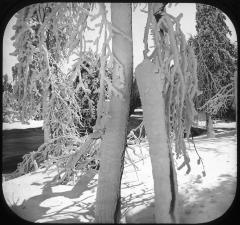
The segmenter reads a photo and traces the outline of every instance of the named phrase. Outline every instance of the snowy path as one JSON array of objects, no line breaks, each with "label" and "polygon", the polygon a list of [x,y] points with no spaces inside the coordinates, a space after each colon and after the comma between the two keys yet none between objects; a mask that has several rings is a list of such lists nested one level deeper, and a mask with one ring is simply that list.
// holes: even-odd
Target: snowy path
[{"label": "snowy path", "polygon": [[[191,164],[192,170],[189,175],[185,175],[186,169],[184,168],[177,172],[181,207],[180,214],[181,223],[194,223],[210,221],[222,215],[230,206],[235,195],[236,183],[236,163],[237,158],[236,147],[236,137],[231,133],[212,139],[207,139],[203,137],[196,138],[195,143],[199,153],[203,159],[207,176],[203,178],[201,165],[197,165],[197,157],[193,149],[193,145],[190,143],[190,152]],[[3,183],[3,191],[7,202],[18,215],[28,220],[38,222],[62,222],[67,223],[88,222],[93,222],[94,216],[95,199],[97,184],[97,174],[93,172],[82,176],[78,183],[74,186],[68,185],[61,185],[50,187],[49,182],[56,173],[56,171],[50,171],[46,173],[39,171]],[[121,223],[149,223],[154,222],[154,216],[153,212],[154,202],[153,184],[151,172],[151,164],[148,154],[148,148],[146,144],[142,148],[142,154],[139,148],[135,147],[135,155],[131,149],[127,151],[133,161],[137,161],[135,170],[129,160],[125,167],[122,182],[122,214]]]}]

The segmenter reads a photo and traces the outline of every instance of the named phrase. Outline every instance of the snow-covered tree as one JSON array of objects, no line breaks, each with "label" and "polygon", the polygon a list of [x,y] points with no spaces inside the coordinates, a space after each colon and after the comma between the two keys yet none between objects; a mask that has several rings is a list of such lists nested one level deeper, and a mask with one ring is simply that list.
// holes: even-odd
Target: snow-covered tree
[{"label": "snow-covered tree", "polygon": [[14,98],[13,91],[12,83],[9,83],[7,74],[6,73],[3,77],[2,84],[2,113],[3,111],[2,118],[3,122],[11,122],[15,120],[19,115],[18,116],[18,111],[16,99]]},{"label": "snow-covered tree", "polygon": [[[90,15],[90,10],[93,6],[89,3],[45,3],[32,5],[19,11],[17,15],[16,33],[13,38],[16,50],[13,54],[18,57],[19,63],[13,68],[16,70],[14,79],[16,83],[15,89],[22,111],[22,118],[27,119],[32,115],[27,105],[42,107],[45,135],[45,142],[35,151],[25,155],[22,162],[18,166],[16,175],[20,175],[35,169],[39,166],[50,166],[55,164],[64,171],[59,171],[59,182],[66,181],[78,170],[84,169],[94,160],[93,156],[98,148],[92,147],[100,143],[96,141],[101,138],[104,127],[105,116],[107,113],[105,109],[105,100],[109,99],[112,93],[121,96],[121,93],[111,83],[111,66],[113,62],[120,65],[111,52],[109,45],[112,35],[112,29],[111,24],[106,19],[106,14],[104,10],[105,4],[97,4],[99,7],[99,13],[95,15]],[[85,34],[87,30],[93,30],[86,24],[89,16],[91,21],[99,18],[103,18],[101,24],[96,24],[96,28],[99,28],[100,36],[103,30],[102,24],[106,26],[104,44],[100,60],[97,55],[99,47],[99,37],[95,37],[94,42],[86,39]],[[83,136],[81,127],[91,126],[95,119],[96,122],[91,134]],[[87,50],[87,44],[92,42],[96,49],[95,54]],[[34,101],[32,97],[34,92],[39,93],[40,98],[39,101]],[[90,115],[89,121],[84,117]],[[93,115],[97,113],[97,121]],[[32,19],[35,14],[38,19]],[[94,102],[99,98],[98,103]]]},{"label": "snow-covered tree", "polygon": [[[167,4],[159,3],[148,4],[148,17],[144,35],[144,60],[136,69],[136,77],[141,99],[143,110],[143,120],[149,142],[149,148],[152,165],[154,183],[155,201],[155,221],[159,223],[171,223],[179,221],[178,212],[178,192],[175,168],[173,160],[171,143],[175,142],[175,150],[177,157],[183,155],[184,160],[182,165],[177,169],[187,167],[186,173],[190,172],[191,168],[189,163],[189,159],[184,140],[184,131],[187,131],[187,137],[189,137],[190,131],[195,113],[193,99],[198,92],[196,69],[196,59],[193,50],[187,43],[180,26],[181,12],[177,17],[167,14],[164,7]],[[149,56],[148,39],[149,30],[151,30],[154,44],[154,49]]]},{"label": "snow-covered tree", "polygon": [[[75,149],[74,144],[78,145],[82,143],[80,126],[84,128],[83,119],[86,113],[83,106],[85,99],[81,97],[79,92],[92,92],[89,90],[95,88],[86,89],[81,72],[83,67],[87,70],[89,76],[97,72],[87,68],[83,62],[89,63],[89,56],[85,55],[86,50],[85,41],[82,37],[86,27],[86,21],[90,4],[86,3],[71,3],[67,4],[57,3],[32,4],[16,13],[17,21],[14,27],[16,31],[13,38],[14,42],[15,50],[12,54],[16,56],[19,62],[13,67],[14,91],[20,107],[21,117],[22,121],[34,117],[35,113],[42,112],[42,117],[44,121],[44,144],[37,150],[43,153],[34,155],[38,164],[49,158],[49,150],[52,155],[61,155]],[[18,168],[21,174],[31,170],[28,159],[35,154],[28,154]],[[76,59],[73,65],[68,65],[69,59],[74,53]],[[97,58],[91,57],[91,67],[96,68]],[[66,144],[69,144],[69,139],[77,141],[72,143],[66,149]],[[77,78],[79,81],[77,87],[74,87]],[[92,104],[90,98],[87,105]],[[90,97],[86,94],[85,98]],[[67,71],[66,67],[70,68]]]},{"label": "snow-covered tree", "polygon": [[[19,59],[19,63],[16,67],[19,73],[16,73],[18,85],[17,90],[25,108],[24,102],[32,95],[25,89],[33,82],[34,88],[39,81],[42,95],[44,127],[49,127],[49,139],[35,151],[25,155],[17,170],[20,175],[40,166],[48,168],[55,166],[58,171],[55,181],[61,183],[75,177],[79,170],[85,170],[92,160],[100,161],[100,165],[96,203],[96,222],[118,222],[120,213],[121,185],[121,180],[124,164],[124,155],[127,144],[127,125],[129,114],[130,96],[132,84],[133,55],[132,30],[132,3],[111,3],[111,21],[108,20],[106,3],[93,4],[99,9],[95,15],[91,14],[92,5],[87,3],[45,3],[33,5],[19,12],[15,38],[16,54]],[[142,11],[147,14],[147,20],[144,36],[144,60],[136,67],[136,79],[143,107],[143,121],[149,142],[155,193],[155,221],[167,223],[178,222],[178,195],[176,174],[174,165],[172,144],[175,143],[175,151],[177,157],[183,156],[183,164],[177,169],[187,168],[186,174],[191,170],[189,159],[184,140],[184,131],[188,139],[195,112],[193,99],[197,93],[197,73],[196,60],[192,48],[187,44],[180,26],[181,12],[177,18],[165,12],[165,3],[150,3]],[[83,113],[91,112],[92,103],[89,94],[97,93],[94,97],[98,98],[96,109],[97,118],[91,132],[82,137],[76,124],[82,124]],[[94,40],[87,40],[85,32],[92,29],[87,22],[101,20],[94,26],[99,32]],[[90,41],[96,48],[96,53],[100,52],[99,58],[87,53],[86,46]],[[34,33],[32,23],[38,24],[37,39],[35,44],[31,41]],[[153,51],[149,53],[149,34],[150,30],[154,45]],[[33,22],[32,17],[35,12],[38,17],[44,19]],[[107,65],[113,69],[112,74],[105,69]],[[128,137],[136,140],[133,130]],[[76,60],[72,65],[68,64],[72,57]],[[65,71],[62,65],[67,65],[70,70]],[[99,86],[95,79],[97,75],[100,79]],[[91,85],[87,77],[93,77]],[[95,69],[98,63],[99,74]],[[44,9],[48,13],[43,16]],[[139,5],[134,4],[134,9]],[[104,41],[101,46],[100,40]]]},{"label": "snow-covered tree", "polygon": [[203,4],[196,4],[196,27],[197,35],[190,39],[196,55],[198,63],[198,70],[199,89],[203,92],[197,99],[197,106],[200,111],[205,111],[207,114],[207,122],[208,134],[213,137],[214,133],[211,124],[212,124],[211,117],[223,112],[230,107],[233,101],[233,93],[234,83],[233,78],[237,68],[237,52],[236,47],[231,42],[228,36],[231,32],[226,24],[226,17],[222,11],[212,6]]},{"label": "snow-covered tree", "polygon": [[109,104],[108,119],[106,123],[106,131],[100,149],[101,155],[96,204],[96,222],[103,223],[109,223],[118,222],[120,218],[121,195],[120,192],[124,161],[124,156],[126,147],[127,131],[127,125],[129,114],[130,92],[131,92],[133,68],[133,54],[132,31],[132,10],[131,3],[111,3],[111,19],[112,25],[123,32],[129,39],[118,33],[114,32],[112,40],[112,52],[120,64],[122,68],[119,68],[119,64],[114,63],[113,74],[113,85],[118,87],[120,92],[122,93],[123,99],[116,95],[112,96]]},{"label": "snow-covered tree", "polygon": [[[135,72],[143,109],[143,123],[146,129],[150,150],[154,183],[155,201],[155,218],[156,222],[178,222],[178,195],[176,174],[172,156],[171,142],[175,142],[175,149],[177,157],[183,155],[184,160],[182,164],[179,168],[187,167],[187,174],[191,170],[184,140],[184,131],[186,131],[188,138],[195,113],[193,99],[197,93],[197,85],[196,62],[193,50],[187,44],[183,33],[180,28],[180,24],[181,14],[176,18],[166,13],[164,9],[166,4],[159,3],[153,4],[149,3],[147,11],[143,9],[148,15],[144,38],[144,61],[137,67]],[[96,208],[96,222],[117,222],[119,217],[119,206],[121,174],[123,164],[124,150],[122,149],[126,143],[124,130],[122,126],[125,124],[127,108],[123,109],[124,103],[120,104],[119,99],[112,98],[110,102],[109,119],[106,126],[106,130],[101,147],[100,169],[98,185]],[[114,25],[122,29],[130,29],[130,6],[112,3],[112,9]],[[131,52],[128,51],[131,47],[123,51],[130,43],[120,35],[118,36],[117,48],[113,38],[113,48],[119,49],[115,53],[125,66],[125,68],[129,68],[128,64],[130,59],[126,62],[123,60],[131,56]],[[151,30],[154,42],[154,51],[149,55],[148,42],[149,30]],[[127,88],[130,81],[126,70],[124,80],[128,81],[125,88]],[[137,140],[133,130],[129,135],[129,138]],[[129,93],[128,89],[123,89],[125,93]],[[113,85],[115,75],[113,72]],[[125,100],[128,101],[130,96]]]}]

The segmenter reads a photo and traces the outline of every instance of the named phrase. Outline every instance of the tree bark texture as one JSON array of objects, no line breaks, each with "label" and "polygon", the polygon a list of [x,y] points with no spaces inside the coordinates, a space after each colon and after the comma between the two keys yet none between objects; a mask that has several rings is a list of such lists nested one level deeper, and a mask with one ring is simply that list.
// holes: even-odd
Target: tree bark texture
[{"label": "tree bark texture", "polygon": [[164,80],[161,79],[160,74],[154,71],[154,65],[150,60],[146,59],[139,65],[137,67],[135,72],[140,95],[143,109],[143,119],[149,144],[149,148],[152,166],[152,172],[154,181],[155,203],[155,223],[173,223],[178,221],[177,210],[177,185],[176,174],[173,162],[168,139],[165,121],[165,113],[164,100],[162,94],[162,89]]},{"label": "tree bark texture", "polygon": [[[106,125],[106,129],[100,149],[101,158],[100,159],[100,166],[96,202],[96,207],[95,222],[100,223],[114,223],[119,222],[120,212],[120,195],[121,181],[123,169],[124,157],[126,142],[127,126],[129,113],[130,91],[132,83],[133,63],[133,57],[132,53],[133,51],[132,42],[126,39],[118,33],[114,33],[112,44],[112,49],[113,53],[124,66],[124,77],[125,83],[124,87],[120,90],[124,96],[124,100],[121,99],[113,94],[110,101],[109,112],[110,117]],[[111,16],[112,24],[127,35],[128,37],[132,38],[132,14],[131,3],[111,3]],[[117,83],[118,78],[116,73],[113,73],[113,86]]]}]

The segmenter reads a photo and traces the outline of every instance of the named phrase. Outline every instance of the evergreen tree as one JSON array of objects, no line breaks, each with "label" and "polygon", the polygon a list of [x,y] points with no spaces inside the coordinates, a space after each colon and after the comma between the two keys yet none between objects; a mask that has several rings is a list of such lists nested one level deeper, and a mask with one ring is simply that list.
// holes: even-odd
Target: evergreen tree
[{"label": "evergreen tree", "polygon": [[3,109],[2,107],[3,117],[3,122],[11,122],[16,118],[18,117],[18,113],[16,101],[14,98],[13,92],[13,88],[12,83],[11,84],[8,80],[8,76],[6,73],[3,77],[2,84],[2,101]]},{"label": "evergreen tree", "polygon": [[8,76],[6,73],[3,77],[2,92],[4,91],[8,91],[12,93],[13,89],[12,90],[12,85],[8,80]]},{"label": "evergreen tree", "polygon": [[196,4],[196,27],[197,35],[189,40],[192,44],[197,57],[198,65],[197,71],[199,83],[199,89],[203,92],[197,99],[196,103],[199,110],[204,110],[207,114],[207,121],[211,120],[211,116],[218,115],[222,113],[231,106],[233,99],[233,81],[234,73],[237,68],[237,62],[236,64],[237,54],[236,47],[231,42],[228,36],[231,32],[226,24],[226,16],[222,11],[212,6],[203,4]]}]

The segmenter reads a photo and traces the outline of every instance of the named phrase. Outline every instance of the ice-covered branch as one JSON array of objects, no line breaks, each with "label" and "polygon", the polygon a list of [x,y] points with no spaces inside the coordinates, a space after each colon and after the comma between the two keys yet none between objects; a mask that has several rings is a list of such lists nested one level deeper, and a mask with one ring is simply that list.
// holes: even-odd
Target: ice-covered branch
[{"label": "ice-covered branch", "polygon": [[230,83],[220,89],[213,97],[208,100],[205,104],[198,108],[200,111],[205,110],[203,111],[210,113],[208,114],[214,115],[218,113],[221,108],[226,109],[229,102],[231,102],[234,96],[234,88],[233,83]]},{"label": "ice-covered branch", "polygon": [[181,30],[180,21],[182,17],[181,13],[176,17],[170,15],[163,10],[158,11],[161,7],[161,3],[153,4],[148,4],[148,20],[145,28],[144,43],[145,48],[144,51],[144,57],[147,57],[148,47],[148,30],[151,29],[151,33],[153,37],[155,49],[150,57],[155,64],[156,68],[155,70],[157,75],[162,79],[163,87],[163,96],[165,100],[166,123],[169,139],[174,132],[175,142],[175,150],[178,155],[183,154],[184,160],[182,167],[186,165],[188,169],[187,174],[190,170],[189,159],[183,139],[183,132],[185,131],[189,133],[193,120],[193,118],[196,112],[194,107],[193,98],[198,94],[196,58],[192,49],[186,42],[185,36]]}]

